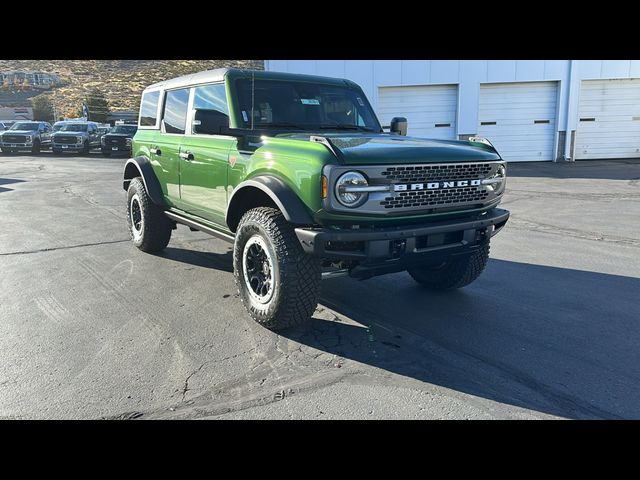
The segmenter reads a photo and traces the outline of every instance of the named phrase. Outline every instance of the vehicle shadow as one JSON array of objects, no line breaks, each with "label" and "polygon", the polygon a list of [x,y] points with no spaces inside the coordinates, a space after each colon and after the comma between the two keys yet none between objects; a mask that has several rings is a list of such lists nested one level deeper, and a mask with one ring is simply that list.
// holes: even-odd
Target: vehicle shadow
[{"label": "vehicle shadow", "polygon": [[26,180],[14,179],[4,178],[0,178],[0,193],[13,190],[10,188],[5,188],[1,186],[3,185],[7,185],[17,183],[24,183],[25,181]]},{"label": "vehicle shadow", "polygon": [[[344,278],[323,281],[319,308],[309,325],[277,332],[284,337],[343,359],[368,365],[408,378],[498,402],[567,418],[640,418],[640,326],[636,292],[640,292],[640,278],[490,259],[485,272],[477,281],[463,289],[451,292],[429,292],[418,285],[405,273],[382,276],[362,282]],[[158,257],[232,273],[232,251],[223,254],[169,247]]]},{"label": "vehicle shadow", "polygon": [[160,257],[187,264],[231,273],[233,272],[232,255],[232,250],[222,254],[211,252],[206,252],[173,247],[167,247],[164,251],[154,254]]},{"label": "vehicle shadow", "polygon": [[502,403],[568,418],[640,418],[640,324],[637,313],[637,294],[640,290],[640,280],[636,278],[497,260],[491,260],[483,276],[465,289],[448,293],[430,293],[419,286],[405,273],[376,278],[365,282],[340,279],[324,281],[321,304],[362,325],[318,314],[308,327],[282,332],[288,338],[345,359],[369,365],[410,378]]},{"label": "vehicle shadow", "polygon": [[616,159],[614,160],[589,160],[573,162],[521,162],[508,164],[508,177],[546,178],[567,179],[571,178],[590,179],[633,180],[640,179],[640,159]]}]

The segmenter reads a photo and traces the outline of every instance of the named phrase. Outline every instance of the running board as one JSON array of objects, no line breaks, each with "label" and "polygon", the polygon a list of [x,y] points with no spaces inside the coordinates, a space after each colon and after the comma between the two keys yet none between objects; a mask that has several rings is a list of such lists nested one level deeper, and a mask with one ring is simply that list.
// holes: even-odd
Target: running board
[{"label": "running board", "polygon": [[226,241],[232,243],[234,242],[234,236],[228,234],[206,225],[191,218],[188,218],[184,216],[171,211],[164,211],[165,215],[172,220],[176,222],[189,227],[203,232],[209,234],[218,238]]}]

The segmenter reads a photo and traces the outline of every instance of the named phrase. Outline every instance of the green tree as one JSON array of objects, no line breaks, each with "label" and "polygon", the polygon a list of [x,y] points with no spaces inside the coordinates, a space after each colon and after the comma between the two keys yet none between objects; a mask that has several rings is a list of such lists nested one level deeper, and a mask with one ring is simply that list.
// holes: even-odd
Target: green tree
[{"label": "green tree", "polygon": [[109,103],[101,90],[97,88],[95,88],[90,91],[85,101],[88,109],[88,116],[87,120],[103,123],[107,122],[107,117],[110,112]]},{"label": "green tree", "polygon": [[53,123],[55,119],[54,118],[54,108],[51,100],[48,95],[41,94],[32,98],[31,101],[33,109],[33,119],[37,121],[44,121]]}]

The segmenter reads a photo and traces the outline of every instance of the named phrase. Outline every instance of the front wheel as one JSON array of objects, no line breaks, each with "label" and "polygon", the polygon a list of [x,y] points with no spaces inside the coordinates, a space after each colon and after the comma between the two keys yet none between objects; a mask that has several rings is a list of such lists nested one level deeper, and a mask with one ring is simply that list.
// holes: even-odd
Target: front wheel
[{"label": "front wheel", "polygon": [[476,280],[483,271],[486,266],[489,256],[490,247],[488,242],[468,256],[460,257],[453,257],[443,262],[439,265],[427,267],[419,267],[408,269],[408,273],[420,284],[425,287],[434,290],[450,290],[464,287]]},{"label": "front wheel", "polygon": [[35,141],[32,147],[31,153],[34,154],[39,154],[41,150],[41,145],[39,141]]},{"label": "front wheel", "polygon": [[163,250],[169,243],[172,231],[172,223],[164,214],[163,210],[159,207],[155,205],[147,193],[143,182],[139,177],[135,177],[130,183],[127,194],[127,219],[129,228],[130,236],[135,246],[139,249],[145,252],[157,252]]},{"label": "front wheel", "polygon": [[268,329],[278,330],[303,324],[310,319],[318,303],[321,283],[321,274],[319,262],[304,252],[292,226],[287,222],[279,209],[260,207],[246,212],[240,221],[236,234],[234,246],[234,276],[240,299],[253,319]]}]

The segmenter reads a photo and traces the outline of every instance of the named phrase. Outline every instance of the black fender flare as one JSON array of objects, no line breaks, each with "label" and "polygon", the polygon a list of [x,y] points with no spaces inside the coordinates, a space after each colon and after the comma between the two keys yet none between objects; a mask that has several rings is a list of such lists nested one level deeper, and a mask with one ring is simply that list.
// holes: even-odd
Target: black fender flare
[{"label": "black fender flare", "polygon": [[298,225],[312,225],[314,221],[305,205],[291,188],[281,178],[271,175],[260,175],[240,183],[234,190],[229,200],[225,218],[227,224],[231,231],[235,231],[241,216],[246,209],[240,208],[241,213],[238,213],[238,208],[243,206],[248,190],[253,189],[258,189],[267,195],[281,211],[288,222]]},{"label": "black fender flare", "polygon": [[164,200],[164,196],[159,182],[156,176],[150,161],[147,157],[141,156],[130,158],[125,164],[123,176],[123,189],[127,190],[132,179],[138,176],[142,178],[146,190],[151,200],[157,205],[166,208],[166,204]]}]

